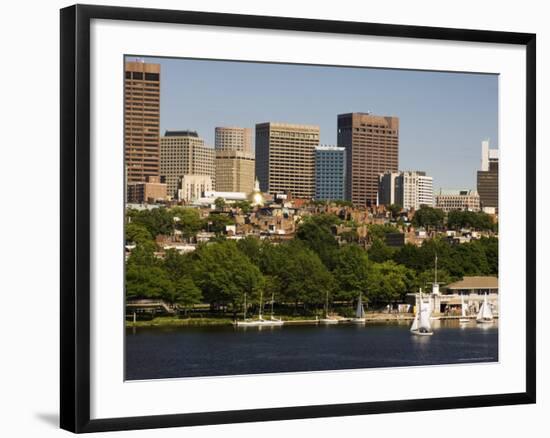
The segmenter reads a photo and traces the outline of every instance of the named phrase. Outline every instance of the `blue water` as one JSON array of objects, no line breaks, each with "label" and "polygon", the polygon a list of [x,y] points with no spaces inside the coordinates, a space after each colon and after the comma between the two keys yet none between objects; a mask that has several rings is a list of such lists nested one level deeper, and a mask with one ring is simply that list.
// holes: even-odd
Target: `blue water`
[{"label": "blue water", "polygon": [[457,321],[434,321],[434,336],[424,337],[410,335],[408,323],[374,323],[363,326],[345,324],[322,326],[286,326],[269,328],[199,327],[159,328],[126,328],[126,380],[267,373],[409,366],[485,362],[498,362],[498,326],[496,322],[489,326],[480,326],[474,322],[462,327]]}]

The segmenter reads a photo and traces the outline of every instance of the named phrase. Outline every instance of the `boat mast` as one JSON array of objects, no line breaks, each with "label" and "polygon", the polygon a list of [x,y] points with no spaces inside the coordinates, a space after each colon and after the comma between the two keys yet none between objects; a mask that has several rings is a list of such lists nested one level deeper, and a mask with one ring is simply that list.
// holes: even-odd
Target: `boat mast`
[{"label": "boat mast", "polygon": [[246,320],[246,292],[244,292],[244,297],[243,314],[243,319]]},{"label": "boat mast", "polygon": [[273,319],[274,315],[274,292],[272,292],[271,309],[271,319]]},{"label": "boat mast", "polygon": [[263,292],[264,291],[260,290],[260,295],[259,312],[259,319],[262,320],[262,312],[263,296]]}]

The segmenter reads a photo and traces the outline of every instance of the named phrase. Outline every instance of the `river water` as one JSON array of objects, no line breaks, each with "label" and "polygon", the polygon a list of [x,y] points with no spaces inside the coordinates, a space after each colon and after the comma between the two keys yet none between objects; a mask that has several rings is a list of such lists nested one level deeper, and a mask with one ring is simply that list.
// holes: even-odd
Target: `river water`
[{"label": "river water", "polygon": [[126,376],[127,380],[288,372],[448,364],[456,364],[498,361],[498,322],[485,327],[472,322],[464,326],[454,321],[434,321],[434,336],[414,336],[409,331],[409,323],[369,323],[363,326],[353,324],[286,326],[269,328],[199,327],[161,328],[126,328]]}]

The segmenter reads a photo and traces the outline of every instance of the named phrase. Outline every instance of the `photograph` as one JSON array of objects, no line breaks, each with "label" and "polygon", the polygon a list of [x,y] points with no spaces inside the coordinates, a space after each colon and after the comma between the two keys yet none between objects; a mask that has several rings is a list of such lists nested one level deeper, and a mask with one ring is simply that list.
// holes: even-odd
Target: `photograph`
[{"label": "photograph", "polygon": [[124,184],[124,238],[119,251],[124,260],[124,377],[126,381],[427,366],[457,367],[477,363],[499,363],[499,74],[233,60],[166,57],[125,54],[119,78],[124,84]]}]

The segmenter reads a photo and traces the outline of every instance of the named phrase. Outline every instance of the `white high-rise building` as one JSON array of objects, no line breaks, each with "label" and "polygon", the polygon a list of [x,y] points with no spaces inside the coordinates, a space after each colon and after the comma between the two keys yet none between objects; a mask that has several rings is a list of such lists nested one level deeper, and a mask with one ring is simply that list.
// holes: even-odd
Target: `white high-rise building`
[{"label": "white high-rise building", "polygon": [[414,209],[417,210],[424,205],[434,207],[433,182],[433,178],[422,171],[402,171],[397,173],[389,172],[380,175],[379,182],[378,205],[384,205],[395,204],[400,205],[406,210]]}]

